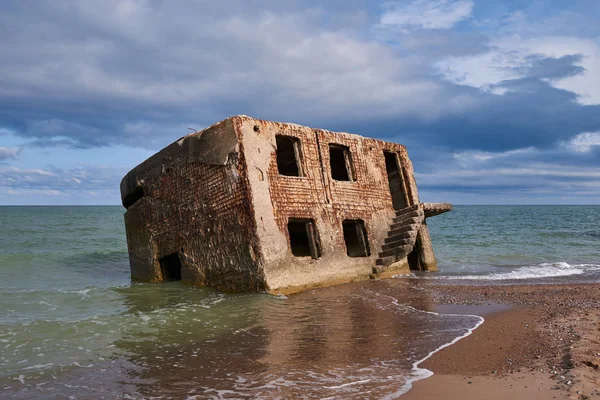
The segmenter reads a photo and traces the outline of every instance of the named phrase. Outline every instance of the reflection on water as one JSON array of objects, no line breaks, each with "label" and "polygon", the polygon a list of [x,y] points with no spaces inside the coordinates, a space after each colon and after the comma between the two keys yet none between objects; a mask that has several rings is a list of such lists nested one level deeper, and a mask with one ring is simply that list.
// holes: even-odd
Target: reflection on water
[{"label": "reflection on water", "polygon": [[465,333],[477,323],[479,319],[468,316],[443,316],[421,312],[405,305],[410,304],[422,309],[431,309],[430,299],[406,280],[366,282],[313,291],[285,298],[262,295],[223,295],[208,289],[190,288],[177,283],[159,284],[141,284],[80,294],[83,303],[86,296],[106,296],[120,312],[85,319],[39,320],[21,324],[0,324],[0,344],[3,348],[0,358],[0,395],[18,398],[116,398],[297,398],[381,398],[402,392],[407,381],[418,377],[423,372],[414,369],[413,364],[438,347]]}]

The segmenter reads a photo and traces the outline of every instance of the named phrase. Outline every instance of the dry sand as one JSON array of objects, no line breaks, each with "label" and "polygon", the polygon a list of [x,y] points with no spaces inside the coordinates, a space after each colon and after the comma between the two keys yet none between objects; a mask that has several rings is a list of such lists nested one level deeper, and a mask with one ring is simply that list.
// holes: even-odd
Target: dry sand
[{"label": "dry sand", "polygon": [[415,383],[413,387],[402,399],[539,399],[600,399],[600,284],[483,286],[454,286],[417,283],[430,293],[442,312],[462,310],[466,313],[473,313],[473,306],[480,306],[484,314],[501,305],[511,305],[509,310],[484,315],[485,321],[473,334],[451,346],[442,350],[419,366],[434,371],[433,377]]}]

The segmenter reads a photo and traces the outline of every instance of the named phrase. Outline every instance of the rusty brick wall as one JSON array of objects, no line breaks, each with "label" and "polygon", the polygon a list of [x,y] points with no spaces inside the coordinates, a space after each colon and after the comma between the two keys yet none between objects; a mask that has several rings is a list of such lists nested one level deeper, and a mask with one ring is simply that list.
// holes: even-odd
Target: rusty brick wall
[{"label": "rusty brick wall", "polygon": [[304,173],[304,177],[293,177],[280,175],[277,166],[276,155],[274,151],[270,155],[271,161],[267,172],[270,184],[270,193],[278,226],[287,236],[287,227],[288,217],[297,218],[315,218],[317,213],[323,212],[323,206],[329,203],[323,189],[324,189],[320,166],[319,151],[313,131],[302,127],[288,126],[283,125],[279,132],[280,134],[299,138],[301,142],[301,151],[302,155],[301,166]]},{"label": "rusty brick wall", "polygon": [[[318,132],[321,145],[323,164],[327,173],[325,174],[326,184],[330,189],[333,207],[342,212],[346,210],[355,210],[359,212],[367,212],[392,207],[392,203],[385,164],[384,151],[400,152],[404,149],[401,145],[357,136],[319,130]],[[329,144],[339,144],[349,147],[356,177],[356,182],[336,181],[331,178],[330,172]],[[377,171],[368,171],[367,163],[376,164]]]},{"label": "rusty brick wall", "polygon": [[258,266],[258,250],[254,232],[254,222],[251,216],[244,159],[242,153],[230,153],[227,165],[209,165],[199,162],[191,162],[189,157],[179,156],[176,150],[163,157],[158,166],[148,170],[142,179],[146,197],[131,207],[125,216],[130,254],[145,250],[137,238],[149,237],[153,249],[154,275],[150,280],[161,280],[157,259],[179,251],[182,264],[182,279],[197,284],[215,287],[227,291],[263,291],[263,278]]},{"label": "rusty brick wall", "polygon": [[[305,177],[290,177],[280,175],[277,168],[276,153],[272,152],[268,172],[271,196],[277,224],[283,234],[289,236],[286,227],[289,218],[315,218],[319,217],[338,233],[334,235],[339,252],[345,253],[345,245],[342,233],[342,221],[346,219],[362,219],[365,223],[370,241],[376,237],[381,237],[384,232],[373,232],[382,229],[371,224],[372,217],[375,212],[383,210],[393,210],[391,195],[388,183],[383,150],[398,152],[400,161],[406,152],[403,145],[342,133],[338,133],[286,124],[278,124],[279,134],[301,138],[302,154],[302,166]],[[355,174],[356,182],[336,181],[331,178],[329,151],[329,144],[337,144],[349,147]],[[372,256],[376,255],[379,249],[371,247]],[[376,166],[369,170],[368,164]]]}]

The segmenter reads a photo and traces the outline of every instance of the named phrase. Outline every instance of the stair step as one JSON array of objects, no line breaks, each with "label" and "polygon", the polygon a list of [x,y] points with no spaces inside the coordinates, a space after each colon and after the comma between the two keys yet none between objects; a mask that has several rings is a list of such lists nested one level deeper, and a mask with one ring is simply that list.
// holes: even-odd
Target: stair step
[{"label": "stair step", "polygon": [[419,205],[418,204],[414,204],[416,205],[411,206],[398,210],[396,210],[396,216],[400,216],[406,213],[419,209]]},{"label": "stair step", "polygon": [[397,260],[396,256],[390,256],[386,257],[378,258],[376,261],[376,265],[379,266],[387,266],[397,261]]},{"label": "stair step", "polygon": [[382,251],[390,250],[396,248],[406,245],[410,245],[408,244],[414,245],[414,241],[415,242],[414,238],[408,237],[410,238],[405,238],[389,243],[382,245]]},{"label": "stair step", "polygon": [[397,216],[393,219],[394,223],[400,222],[409,218],[414,217],[424,216],[424,212],[421,210],[414,210],[407,213]]},{"label": "stair step", "polygon": [[406,244],[407,245],[398,246],[391,249],[382,251],[378,255],[379,258],[382,258],[391,256],[395,256],[399,258],[402,258],[409,253],[413,249],[414,245]]},{"label": "stair step", "polygon": [[393,237],[407,233],[413,232],[417,232],[421,225],[417,224],[411,224],[409,225],[405,225],[397,229],[395,229],[388,231],[388,239]]},{"label": "stair step", "polygon": [[414,225],[414,224],[418,225],[422,224],[423,218],[422,216],[418,217],[412,217],[402,221],[398,222],[394,222],[390,227],[390,231],[396,230],[401,228],[407,225]]},{"label": "stair step", "polygon": [[381,272],[385,270],[385,267],[394,263],[400,260],[412,251],[414,247],[419,229],[424,219],[424,213],[419,204],[417,204],[395,211],[396,215],[393,220],[381,250],[376,261],[376,265],[373,270],[372,278],[377,278]]},{"label": "stair step", "polygon": [[384,239],[384,243],[387,244],[405,239],[411,239],[415,237],[418,231],[414,230],[410,230],[397,234],[391,235],[390,236],[388,232],[388,237]]}]

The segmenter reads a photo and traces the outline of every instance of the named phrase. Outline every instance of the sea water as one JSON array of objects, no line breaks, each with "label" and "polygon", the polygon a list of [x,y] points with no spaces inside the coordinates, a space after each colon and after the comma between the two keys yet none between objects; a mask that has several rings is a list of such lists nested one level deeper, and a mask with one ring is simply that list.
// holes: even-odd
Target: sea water
[{"label": "sea water", "polygon": [[440,272],[426,276],[437,279],[497,281],[495,283],[514,283],[521,280],[536,283],[600,281],[600,206],[456,206],[452,212],[429,219],[428,223]]},{"label": "sea water", "polygon": [[[24,399],[203,398],[396,398],[409,389],[411,382],[431,374],[418,366],[421,360],[469,333],[483,321],[475,315],[442,315],[431,312],[434,308],[430,298],[405,279],[355,283],[284,297],[264,295],[226,295],[210,289],[190,287],[177,282],[158,284],[131,283],[121,207],[0,207],[0,398]],[[570,281],[598,281],[600,264],[600,207],[462,207],[428,220],[440,271],[421,275],[416,279],[436,279],[442,282],[504,283],[513,281],[539,283]]]}]

